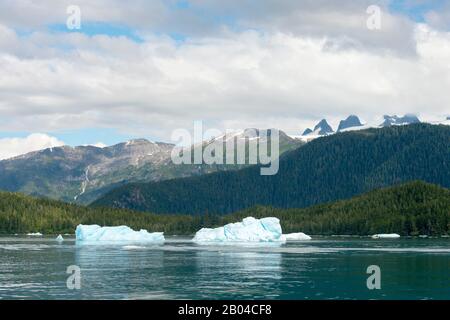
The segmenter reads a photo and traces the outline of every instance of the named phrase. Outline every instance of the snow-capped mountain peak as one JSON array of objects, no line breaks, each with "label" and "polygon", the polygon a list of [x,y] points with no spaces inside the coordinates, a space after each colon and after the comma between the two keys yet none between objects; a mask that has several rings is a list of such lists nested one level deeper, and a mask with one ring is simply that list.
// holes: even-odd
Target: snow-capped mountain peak
[{"label": "snow-capped mountain peak", "polygon": [[305,130],[302,135],[302,136],[306,136],[314,132],[309,128],[305,129]]},{"label": "snow-capped mountain peak", "polygon": [[327,119],[323,119],[315,126],[314,130],[316,133],[317,131],[319,135],[324,135],[334,133],[334,131],[331,127],[326,120]]},{"label": "snow-capped mountain peak", "polygon": [[387,115],[383,115],[384,121],[380,126],[383,127],[395,125],[406,125],[415,123],[419,123],[421,122],[416,115],[408,114],[407,114],[402,117],[395,115],[391,116]]},{"label": "snow-capped mountain peak", "polygon": [[[405,114],[404,116],[390,115],[384,115],[382,123],[378,122],[380,119],[375,120],[369,123],[362,123],[357,115],[349,115],[345,120],[341,120],[336,132],[345,132],[357,130],[362,130],[370,128],[379,128],[397,125],[408,125],[422,122],[415,114]],[[335,133],[331,127],[325,119],[322,119],[314,128],[314,130],[307,128],[301,136],[291,136],[306,142],[307,142],[323,136]],[[436,121],[425,121],[425,123],[450,125],[450,116],[445,116],[446,120]]]},{"label": "snow-capped mountain peak", "polygon": [[308,128],[303,132],[303,136],[322,136],[334,133],[334,131],[330,125],[328,123],[326,119],[322,119],[314,128],[314,130],[312,130],[309,128]]},{"label": "snow-capped mountain peak", "polygon": [[337,131],[340,132],[346,129],[355,127],[359,127],[363,126],[363,125],[357,115],[349,115],[345,120],[341,120]]}]

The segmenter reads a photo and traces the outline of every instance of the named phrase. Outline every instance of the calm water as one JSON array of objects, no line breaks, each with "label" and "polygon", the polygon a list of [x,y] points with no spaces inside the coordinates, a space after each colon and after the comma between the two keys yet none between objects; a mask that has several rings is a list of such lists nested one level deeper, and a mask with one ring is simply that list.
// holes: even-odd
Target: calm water
[{"label": "calm water", "polygon": [[[176,237],[168,238],[165,244],[160,246],[138,245],[115,245],[79,246],[72,238],[60,244],[50,238],[8,237],[0,239],[0,298],[7,299],[247,299],[450,299],[450,238],[423,239],[375,240],[367,238],[321,238],[306,242],[289,243],[284,245],[234,246],[205,246],[193,244],[187,239]],[[67,277],[66,270],[69,265],[78,265],[81,269],[81,290],[68,290],[66,284]],[[365,272],[369,265],[378,265],[381,269],[381,290],[368,290],[366,284],[369,275]]]}]

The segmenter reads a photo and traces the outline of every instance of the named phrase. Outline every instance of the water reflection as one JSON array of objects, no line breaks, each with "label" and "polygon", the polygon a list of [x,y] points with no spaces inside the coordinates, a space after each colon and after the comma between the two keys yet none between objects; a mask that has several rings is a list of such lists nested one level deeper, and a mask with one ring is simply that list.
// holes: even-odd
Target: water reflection
[{"label": "water reflection", "polygon": [[[206,298],[220,298],[224,296],[238,296],[244,298],[264,298],[275,297],[279,295],[279,291],[277,284],[281,277],[282,255],[278,253],[246,251],[242,248],[234,248],[235,251],[224,250],[218,247],[216,251],[198,251],[195,253],[196,277],[196,285],[199,291],[209,293]],[[211,274],[216,275],[211,278]]]},{"label": "water reflection", "polygon": [[[108,245],[77,245],[75,253],[75,264],[81,268],[82,272],[82,288],[81,293],[88,292],[89,298],[100,298],[106,292],[110,292],[112,298],[123,299],[127,299],[132,298],[137,294],[148,292],[155,292],[160,286],[160,282],[164,275],[164,251],[160,250],[155,250],[158,246],[142,247],[149,250],[130,250],[121,245]],[[164,295],[163,291],[158,296]]]},{"label": "water reflection", "polygon": [[[412,299],[449,299],[448,284],[450,280],[449,268],[450,262],[449,239],[408,240],[382,243],[368,239],[328,239],[314,240],[307,243],[235,245],[198,245],[187,239],[168,240],[164,245],[135,244],[117,245],[77,245],[70,239],[58,244],[52,239],[0,239],[0,298],[25,299],[199,299],[245,299],[283,298],[288,299],[328,299],[332,298],[349,299]],[[383,291],[367,291],[367,265],[377,264],[382,268]],[[78,265],[81,269],[81,290],[69,290],[65,284],[68,276],[66,272],[68,265]]]}]

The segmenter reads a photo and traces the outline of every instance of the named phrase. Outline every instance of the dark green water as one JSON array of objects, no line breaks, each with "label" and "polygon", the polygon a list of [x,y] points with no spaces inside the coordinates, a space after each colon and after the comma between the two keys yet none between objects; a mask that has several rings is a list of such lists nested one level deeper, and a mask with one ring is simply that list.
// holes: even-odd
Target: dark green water
[{"label": "dark green water", "polygon": [[[292,242],[284,245],[232,246],[202,246],[178,237],[168,238],[165,244],[160,246],[132,245],[108,245],[84,246],[76,245],[74,240],[67,240],[60,244],[49,238],[5,237],[0,239],[0,298],[5,299],[450,299],[450,238],[420,239],[374,240],[367,238],[321,238],[305,242]],[[366,272],[369,265],[378,265],[381,271],[381,290],[368,290],[366,283],[369,276]],[[69,276],[65,271],[69,265],[78,265],[81,270],[81,289],[67,289],[66,281]]]}]

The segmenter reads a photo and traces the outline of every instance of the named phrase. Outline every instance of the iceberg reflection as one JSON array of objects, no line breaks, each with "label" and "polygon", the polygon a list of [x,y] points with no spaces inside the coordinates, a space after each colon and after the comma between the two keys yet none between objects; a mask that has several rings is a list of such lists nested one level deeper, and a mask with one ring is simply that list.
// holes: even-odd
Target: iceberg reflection
[{"label": "iceberg reflection", "polygon": [[165,252],[161,250],[155,250],[155,246],[133,246],[128,241],[126,246],[121,246],[116,243],[109,245],[105,243],[92,245],[82,244],[75,245],[75,264],[81,268],[81,289],[79,293],[89,292],[89,299],[100,297],[105,290],[111,294],[111,299],[134,299],[139,296],[151,298],[154,293],[156,298],[165,296],[166,292],[161,289],[161,279],[165,278],[164,269]]},{"label": "iceberg reflection", "polygon": [[[277,297],[280,293],[277,285],[282,277],[281,273],[282,267],[282,256],[280,253],[264,252],[253,250],[245,250],[241,247],[232,247],[226,246],[221,248],[216,247],[216,250],[204,250],[196,252],[195,258],[196,272],[195,276],[196,286],[199,291],[212,292],[217,292],[218,295],[235,295],[243,298],[250,297],[254,299],[263,298]],[[214,294],[207,297],[210,298],[215,298]],[[216,275],[211,278],[211,274]]]}]

